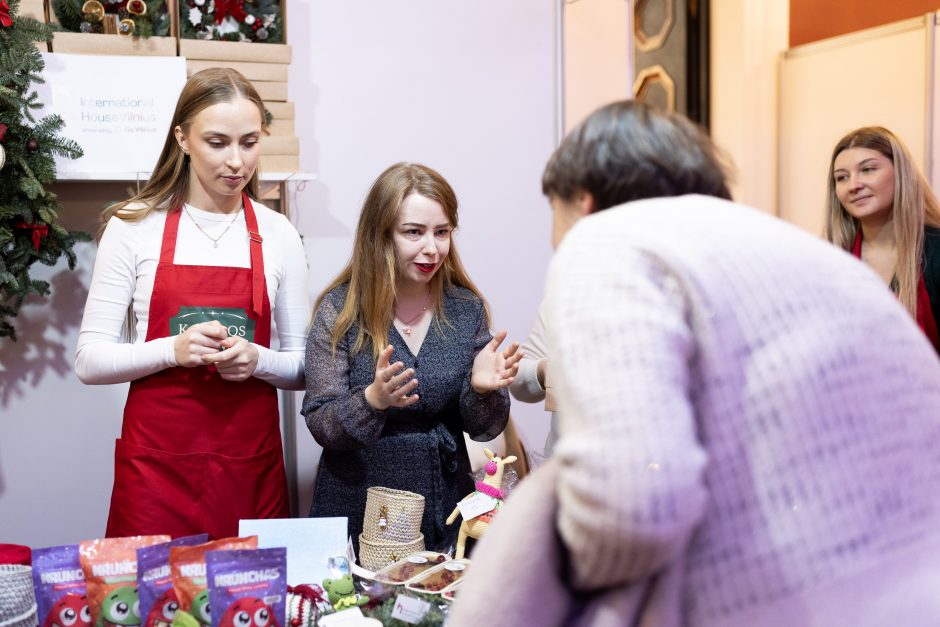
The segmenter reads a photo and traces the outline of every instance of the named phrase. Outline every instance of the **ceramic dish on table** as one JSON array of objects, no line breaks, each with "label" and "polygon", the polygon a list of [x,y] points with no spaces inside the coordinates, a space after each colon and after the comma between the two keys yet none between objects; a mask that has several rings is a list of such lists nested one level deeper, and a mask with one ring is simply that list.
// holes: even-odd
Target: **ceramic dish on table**
[{"label": "ceramic dish on table", "polygon": [[428,570],[407,582],[405,587],[410,590],[430,594],[438,594],[459,581],[463,577],[470,563],[468,559],[446,561]]},{"label": "ceramic dish on table", "polygon": [[376,572],[373,579],[378,582],[390,585],[402,585],[415,578],[432,568],[450,560],[449,555],[430,551],[423,551],[404,558]]},{"label": "ceramic dish on table", "polygon": [[453,601],[456,599],[462,580],[462,578],[447,587],[441,592],[441,596],[445,599],[449,601]]}]

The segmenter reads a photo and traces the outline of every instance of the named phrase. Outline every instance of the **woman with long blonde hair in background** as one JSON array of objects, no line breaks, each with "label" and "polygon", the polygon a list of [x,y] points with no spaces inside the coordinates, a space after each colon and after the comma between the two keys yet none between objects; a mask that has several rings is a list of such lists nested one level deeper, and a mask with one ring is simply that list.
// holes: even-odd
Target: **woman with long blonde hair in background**
[{"label": "woman with long blonde hair in background", "polygon": [[826,238],[861,259],[874,269],[896,295],[927,336],[936,350],[940,351],[939,317],[940,313],[940,206],[935,195],[914,164],[908,149],[893,133],[882,127],[863,127],[848,133],[836,145],[831,156],[828,184]]},{"label": "woman with long blonde hair in background", "polygon": [[385,170],[374,182],[363,205],[350,261],[319,297],[306,351],[306,391],[302,411],[312,435],[324,449],[319,465],[310,516],[347,516],[350,534],[358,550],[368,487],[378,486],[415,492],[426,497],[421,531],[427,548],[446,549],[456,538],[457,526],[447,527],[444,520],[455,504],[474,489],[463,431],[476,441],[491,440],[503,431],[509,416],[508,386],[518,371],[518,343],[500,350],[506,331],[491,335],[488,307],[460,261],[452,235],[458,224],[456,194],[438,172],[418,164],[398,163]]}]

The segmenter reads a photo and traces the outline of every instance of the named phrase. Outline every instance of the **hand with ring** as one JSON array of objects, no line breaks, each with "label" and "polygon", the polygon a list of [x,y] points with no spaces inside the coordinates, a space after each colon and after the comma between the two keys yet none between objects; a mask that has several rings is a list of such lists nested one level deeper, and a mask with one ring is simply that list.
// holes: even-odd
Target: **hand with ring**
[{"label": "hand with ring", "polygon": [[373,382],[365,390],[365,397],[370,406],[381,411],[391,407],[405,407],[418,401],[420,397],[416,394],[409,394],[418,387],[418,380],[414,378],[415,370],[410,368],[403,371],[404,365],[401,361],[390,365],[390,359],[395,347],[389,345],[382,352],[377,360],[375,378]]}]

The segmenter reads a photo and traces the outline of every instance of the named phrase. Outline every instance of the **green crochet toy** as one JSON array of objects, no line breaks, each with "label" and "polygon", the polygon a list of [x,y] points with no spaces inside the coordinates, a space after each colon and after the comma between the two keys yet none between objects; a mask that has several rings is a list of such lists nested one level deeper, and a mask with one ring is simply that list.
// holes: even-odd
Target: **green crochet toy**
[{"label": "green crochet toy", "polygon": [[172,622],[172,627],[200,627],[199,621],[191,614],[183,610],[178,610]]},{"label": "green crochet toy", "polygon": [[335,611],[338,611],[352,607],[366,605],[370,600],[368,596],[361,596],[356,594],[351,574],[347,574],[335,579],[323,579],[323,588],[327,591],[329,601]]}]

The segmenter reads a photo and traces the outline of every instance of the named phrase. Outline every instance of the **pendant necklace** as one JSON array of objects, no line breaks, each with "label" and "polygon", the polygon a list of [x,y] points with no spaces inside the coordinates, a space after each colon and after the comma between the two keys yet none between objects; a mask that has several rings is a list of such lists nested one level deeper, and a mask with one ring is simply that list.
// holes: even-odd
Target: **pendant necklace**
[{"label": "pendant necklace", "polygon": [[241,212],[242,206],[235,212],[233,218],[228,223],[224,230],[216,237],[214,238],[207,233],[188,210],[185,204],[183,204],[183,209],[199,231],[213,243],[213,248],[218,248],[219,246],[218,241],[225,235]]},{"label": "pendant necklace", "polygon": [[410,337],[414,329],[413,329],[412,325],[422,318],[429,305],[430,299],[430,293],[428,293],[423,306],[417,314],[408,319],[399,312],[397,305],[396,308],[395,315],[403,323],[402,331],[405,335]]}]

